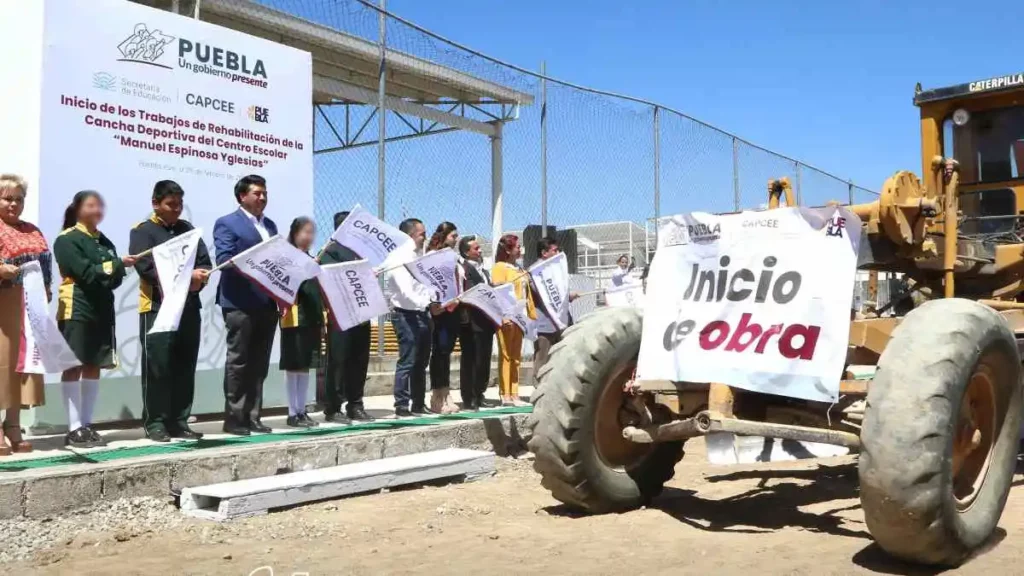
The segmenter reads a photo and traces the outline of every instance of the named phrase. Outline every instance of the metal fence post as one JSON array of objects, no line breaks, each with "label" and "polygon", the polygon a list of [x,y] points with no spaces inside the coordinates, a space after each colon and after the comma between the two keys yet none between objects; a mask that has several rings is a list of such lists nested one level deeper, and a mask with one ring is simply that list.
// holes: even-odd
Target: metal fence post
[{"label": "metal fence post", "polygon": [[[381,220],[385,220],[386,207],[385,196],[385,181],[386,175],[385,162],[386,112],[385,104],[386,95],[386,0],[379,0],[380,7],[379,18],[379,57],[378,102],[378,205],[378,216]],[[377,351],[378,356],[384,356],[385,348],[384,328],[386,320],[384,316],[379,316],[378,320]]]},{"label": "metal fence post", "polygon": [[802,205],[801,174],[800,163],[795,161],[795,189],[796,201],[797,205]]},{"label": "metal fence post", "polygon": [[548,219],[547,168],[547,132],[546,128],[547,100],[546,61],[542,61],[541,66],[541,90],[542,96],[540,121],[541,123],[541,217],[542,237],[547,237],[548,233],[547,227]]},{"label": "metal fence post", "polygon": [[848,181],[848,194],[849,204],[853,205],[854,201],[853,189],[854,185],[853,184],[852,179]]},{"label": "metal fence post", "polygon": [[655,106],[653,112],[654,162],[654,204],[655,226],[655,251],[657,248],[657,243],[660,225],[660,120],[659,106]]},{"label": "metal fence post", "polygon": [[739,141],[734,137],[732,137],[732,153],[733,175],[734,209],[734,211],[739,212],[741,208],[741,198],[739,172]]}]

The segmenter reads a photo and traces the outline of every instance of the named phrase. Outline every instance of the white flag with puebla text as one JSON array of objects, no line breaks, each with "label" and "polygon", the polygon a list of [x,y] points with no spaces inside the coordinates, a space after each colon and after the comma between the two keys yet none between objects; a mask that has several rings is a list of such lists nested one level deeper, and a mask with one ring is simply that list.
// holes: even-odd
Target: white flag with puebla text
[{"label": "white flag with puebla text", "polygon": [[406,268],[418,282],[434,290],[440,303],[446,304],[458,297],[461,291],[456,269],[458,257],[457,253],[448,247],[443,249],[427,253],[406,264]]},{"label": "white flag with puebla text", "polygon": [[337,329],[343,331],[368,321],[373,318],[387,314],[389,309],[372,266],[367,260],[355,261],[321,266],[321,273],[318,279],[320,286]]},{"label": "white flag with puebla text", "polygon": [[569,276],[567,260],[564,253],[559,253],[554,257],[536,262],[529,269],[530,276],[534,289],[539,295],[544,311],[537,311],[545,316],[538,321],[539,328],[545,328],[544,333],[555,332],[565,329],[569,323]]},{"label": "white flag with puebla text", "polygon": [[23,374],[55,374],[82,365],[67,344],[54,319],[49,313],[45,285],[41,267],[38,262],[33,261],[20,266],[23,282],[24,301],[21,340],[16,371]]},{"label": "white flag with puebla text", "polygon": [[194,268],[197,251],[202,235],[201,229],[196,228],[186,233],[171,239],[153,248],[152,255],[160,284],[160,289],[163,297],[160,308],[148,334],[178,330],[181,315],[190,291],[192,273]]},{"label": "white flag with puebla text", "polygon": [[369,261],[372,266],[379,266],[388,258],[391,253],[396,252],[405,247],[413,247],[412,239],[397,228],[382,221],[374,216],[357,204],[343,222],[334,232],[331,237],[333,241],[354,251],[361,257]]},{"label": "white flag with puebla text", "polygon": [[643,289],[643,285],[639,283],[632,283],[608,289],[604,292],[606,305],[610,307],[633,307],[642,308],[644,294]]},{"label": "white flag with puebla text", "polygon": [[304,281],[319,276],[320,268],[314,259],[291,244],[280,235],[276,235],[230,259],[238,272],[255,283],[281,306],[290,306],[295,303],[300,286]]}]

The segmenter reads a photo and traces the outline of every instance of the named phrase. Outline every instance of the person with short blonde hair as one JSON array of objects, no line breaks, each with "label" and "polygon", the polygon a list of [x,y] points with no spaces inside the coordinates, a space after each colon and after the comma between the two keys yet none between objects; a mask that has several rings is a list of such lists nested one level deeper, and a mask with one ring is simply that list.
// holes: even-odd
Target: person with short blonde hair
[{"label": "person with short blonde hair", "polygon": [[20,412],[22,408],[43,405],[44,393],[42,375],[17,373],[17,368],[20,351],[23,319],[23,298],[21,266],[31,261],[40,262],[48,296],[50,291],[52,257],[47,242],[37,227],[21,219],[28,187],[23,178],[13,174],[0,174],[0,409],[5,410],[5,417],[0,434],[0,456],[9,455],[13,452],[23,453],[32,451],[32,445],[21,437]]}]

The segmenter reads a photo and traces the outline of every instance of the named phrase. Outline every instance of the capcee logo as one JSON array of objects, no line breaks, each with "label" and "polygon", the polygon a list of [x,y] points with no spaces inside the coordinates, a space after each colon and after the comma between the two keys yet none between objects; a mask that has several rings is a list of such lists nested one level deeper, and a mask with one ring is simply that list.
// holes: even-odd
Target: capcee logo
[{"label": "capcee logo", "polygon": [[120,43],[117,47],[123,57],[118,61],[126,61],[147,64],[169,69],[172,67],[157,62],[165,53],[164,48],[172,42],[176,37],[164,34],[159,30],[150,30],[145,23],[135,24],[134,33]]},{"label": "capcee logo", "polygon": [[117,77],[106,72],[100,71],[93,74],[93,85],[95,88],[107,91],[116,91]]}]

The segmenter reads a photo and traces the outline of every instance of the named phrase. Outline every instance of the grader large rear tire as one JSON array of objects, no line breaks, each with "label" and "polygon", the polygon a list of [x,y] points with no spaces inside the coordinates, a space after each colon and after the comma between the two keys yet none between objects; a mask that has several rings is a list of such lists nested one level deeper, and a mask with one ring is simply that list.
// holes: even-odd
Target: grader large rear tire
[{"label": "grader large rear tire", "polygon": [[869,387],[859,460],[861,500],[868,528],[879,545],[890,554],[913,562],[936,565],[957,565],[990,537],[1003,511],[1015,469],[1022,402],[1020,361],[1013,332],[995,311],[975,302],[957,298],[929,301],[907,315],[895,332],[880,358],[875,378]]},{"label": "grader large rear tire", "polygon": [[682,442],[645,445],[632,443],[623,438],[619,413],[623,399],[623,385],[632,377],[639,349],[643,315],[639,310],[616,308],[593,313],[584,323],[566,331],[562,341],[552,347],[549,361],[538,374],[539,383],[533,397],[534,407],[529,423],[532,433],[527,447],[535,456],[534,468],[542,477],[542,484],[558,500],[578,510],[595,513],[627,510],[644,505],[661,491],[683,454]]}]

